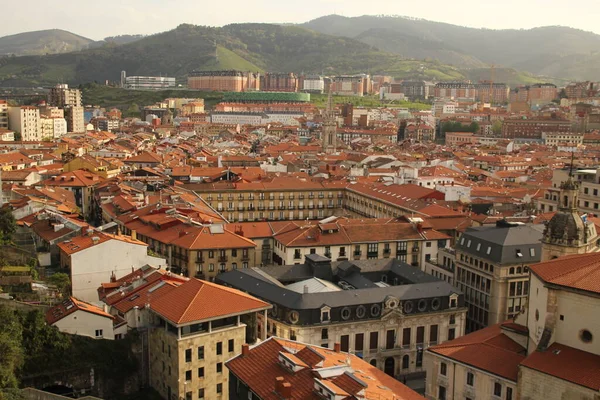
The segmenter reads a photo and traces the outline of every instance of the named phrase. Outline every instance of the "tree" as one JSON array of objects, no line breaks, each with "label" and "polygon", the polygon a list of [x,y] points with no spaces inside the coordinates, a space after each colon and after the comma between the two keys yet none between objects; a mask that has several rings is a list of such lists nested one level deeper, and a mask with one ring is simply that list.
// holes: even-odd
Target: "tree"
[{"label": "tree", "polygon": [[52,275],[47,279],[48,283],[49,283],[57,287],[57,288],[63,296],[68,296],[69,294],[71,283],[70,278],[68,274],[59,272]]},{"label": "tree", "polygon": [[11,211],[9,207],[0,208],[0,243],[7,243],[12,241],[12,237],[16,229],[16,223]]},{"label": "tree", "polygon": [[22,328],[19,319],[14,311],[6,307],[0,307],[0,353],[2,356],[0,364],[0,390],[5,389],[18,387],[18,372],[23,365],[24,359],[24,352],[22,346]]},{"label": "tree", "polygon": [[492,133],[496,136],[500,136],[502,131],[502,123],[500,120],[496,120],[492,125]]}]

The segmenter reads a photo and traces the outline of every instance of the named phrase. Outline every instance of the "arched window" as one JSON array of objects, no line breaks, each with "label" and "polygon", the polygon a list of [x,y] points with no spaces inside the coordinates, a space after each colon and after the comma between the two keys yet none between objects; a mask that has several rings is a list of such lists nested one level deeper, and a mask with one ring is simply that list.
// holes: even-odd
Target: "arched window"
[{"label": "arched window", "polygon": [[517,267],[517,274],[521,274],[522,272],[522,271],[521,267]]},{"label": "arched window", "polygon": [[514,274],[515,270],[514,267],[512,267],[509,269],[509,273],[510,275]]}]

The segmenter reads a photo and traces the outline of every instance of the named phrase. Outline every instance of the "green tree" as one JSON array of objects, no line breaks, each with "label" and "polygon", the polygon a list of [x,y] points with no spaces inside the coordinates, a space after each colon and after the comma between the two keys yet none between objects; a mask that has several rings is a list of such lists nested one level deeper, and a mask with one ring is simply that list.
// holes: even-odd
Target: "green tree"
[{"label": "green tree", "polygon": [[22,346],[22,327],[18,317],[13,310],[0,306],[0,355],[2,355],[0,362],[0,390],[18,387],[18,372],[23,365],[24,359],[24,352]]},{"label": "green tree", "polygon": [[492,131],[495,136],[499,136],[501,135],[502,127],[502,123],[500,120],[496,120],[492,125]]},{"label": "green tree", "polygon": [[0,208],[0,243],[7,243],[11,241],[14,234],[16,230],[16,222],[9,207]]},{"label": "green tree", "polygon": [[69,275],[65,273],[60,272],[52,275],[47,279],[48,283],[49,283],[57,287],[57,288],[64,297],[69,295],[71,283]]}]

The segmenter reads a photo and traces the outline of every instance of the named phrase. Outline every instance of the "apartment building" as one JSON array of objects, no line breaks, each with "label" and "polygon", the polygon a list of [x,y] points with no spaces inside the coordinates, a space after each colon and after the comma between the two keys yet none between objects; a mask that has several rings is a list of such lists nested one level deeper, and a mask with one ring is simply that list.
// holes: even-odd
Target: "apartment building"
[{"label": "apartment building", "polygon": [[418,80],[405,80],[398,84],[391,83],[392,91],[394,91],[394,86],[396,85],[400,86],[396,89],[401,93],[403,93],[407,97],[412,100],[424,99],[428,99],[430,95],[430,91],[433,85],[429,82]]},{"label": "apartment building", "polygon": [[463,233],[456,245],[455,274],[454,280],[456,287],[465,293],[465,303],[468,309],[466,330],[470,332],[505,321],[518,315],[525,306],[529,289],[529,266],[540,261],[542,256],[543,225],[520,225],[501,221],[495,226],[486,226],[470,228]]},{"label": "apartment building", "polygon": [[[578,183],[577,206],[578,210],[583,213],[594,214],[600,213],[600,169],[574,169],[572,172],[574,181]],[[558,210],[561,187],[562,183],[568,180],[570,171],[567,169],[553,169],[552,187],[546,190],[544,197],[537,200],[537,209],[542,212],[552,212]]]},{"label": "apartment building", "polygon": [[465,82],[440,82],[435,85],[434,90],[434,97],[439,98],[466,98],[475,99],[477,96],[476,91],[472,83]]},{"label": "apartment building", "polygon": [[229,399],[229,374],[225,362],[240,354],[245,343],[253,344],[258,339],[256,328],[257,314],[261,314],[264,319],[271,306],[267,303],[240,291],[193,278],[188,281],[151,300],[150,308],[151,318],[148,346],[150,373],[150,385],[165,399],[207,400],[220,399]]},{"label": "apartment building", "polygon": [[317,254],[336,261],[353,260],[388,259],[393,258],[416,267],[422,267],[426,262],[435,257],[439,248],[445,248],[451,239],[448,235],[436,231],[429,226],[424,225],[424,220],[417,218],[408,218],[403,220],[387,219],[340,219],[336,217],[330,217],[321,221],[291,222],[279,228],[274,234],[274,262],[285,265],[300,264],[308,254]]},{"label": "apartment building", "polygon": [[510,89],[508,85],[504,83],[493,83],[485,81],[473,85],[476,93],[476,99],[482,102],[492,103],[497,104],[501,104],[506,103],[509,99],[509,95]]},{"label": "apartment building", "polygon": [[29,106],[21,106],[19,107],[8,107],[8,115],[9,129],[20,135],[22,141],[39,141],[43,139],[39,110],[37,107]]},{"label": "apartment building", "polygon": [[91,302],[98,302],[97,288],[104,282],[108,282],[112,274],[123,275],[130,272],[132,268],[138,268],[148,264],[158,266],[165,265],[164,259],[147,255],[148,245],[131,237],[120,235],[116,235],[88,230],[81,236],[74,237],[58,244],[60,252],[60,265],[69,272],[71,280],[71,292],[73,296],[81,300]]},{"label": "apartment building", "polygon": [[213,281],[217,274],[233,269],[244,269],[262,265],[260,254],[256,253],[256,243],[244,236],[242,231],[232,231],[228,229],[220,222],[218,214],[205,214],[196,212],[192,209],[150,206],[118,217],[118,222],[122,227],[123,231],[148,244],[150,249],[157,254],[166,258],[171,271],[188,276],[199,277]]},{"label": "apartment building", "polygon": [[418,269],[396,260],[345,261],[333,263],[328,259],[319,255],[307,255],[303,264],[233,271],[217,276],[217,282],[244,291],[273,305],[268,319],[259,316],[258,324],[260,333],[333,349],[335,343],[340,343],[340,351],[353,353],[393,377],[409,379],[423,377],[422,354],[428,346],[444,342],[463,335],[466,310],[463,295],[450,285],[422,272]]},{"label": "apartment building", "polygon": [[330,90],[334,95],[351,96],[357,96],[361,97],[367,92],[367,88],[365,85],[365,76],[361,75],[355,75],[349,76],[343,75],[345,76],[337,76],[333,77],[331,87],[330,85]]},{"label": "apartment building", "polygon": [[543,83],[539,84],[536,84],[524,86],[519,86],[510,90],[509,99],[510,103],[519,102],[528,102],[533,104],[538,103],[550,102],[558,98],[558,89],[556,85],[547,83]]},{"label": "apartment building", "polygon": [[78,89],[69,88],[68,84],[59,84],[52,88],[51,87],[48,97],[48,102],[50,106],[60,107],[71,106],[82,106],[82,102],[81,91]]},{"label": "apartment building", "polygon": [[94,204],[93,191],[95,187],[105,182],[104,178],[94,173],[82,170],[67,172],[50,178],[40,182],[39,186],[59,187],[66,189],[74,193],[76,204],[80,209],[83,216],[87,218],[95,216],[96,209]]},{"label": "apartment building", "polygon": [[193,71],[188,76],[188,88],[206,91],[235,92],[241,92],[251,90],[259,90],[260,86],[260,74],[257,73],[245,72],[230,70],[232,71]]},{"label": "apartment building", "polygon": [[67,125],[67,121],[63,118],[57,117],[51,117],[41,116],[40,122],[42,133],[42,138],[50,138],[55,139],[67,134],[68,129]]},{"label": "apartment building", "polygon": [[82,133],[86,132],[86,126],[84,116],[84,107],[78,106],[69,105],[64,107],[65,118],[67,122],[67,131],[71,133]]},{"label": "apartment building", "polygon": [[241,354],[225,363],[230,372],[230,399],[234,400],[284,398],[292,398],[300,400],[312,400],[318,398],[334,399],[343,398],[350,400],[360,399],[371,400],[387,399],[406,400],[423,400],[422,396],[353,354],[341,351],[341,344],[335,344],[333,350],[313,345],[273,337],[251,349],[248,345],[243,345]]},{"label": "apartment building", "polygon": [[122,82],[122,86],[126,89],[135,90],[162,90],[176,87],[176,79],[173,77],[151,76],[126,76],[124,82]]},{"label": "apartment building", "polygon": [[301,75],[300,80],[302,84],[301,88],[303,92],[310,93],[323,93],[325,90],[325,83],[323,77],[319,75],[307,75],[302,77]]},{"label": "apartment building", "polygon": [[9,125],[8,118],[8,104],[6,100],[0,100],[0,129],[8,130]]},{"label": "apartment building", "polygon": [[571,132],[571,123],[569,120],[557,119],[541,119],[504,119],[502,126],[502,137],[505,138],[537,139],[541,139],[543,133],[567,133]]},{"label": "apartment building", "polygon": [[294,73],[279,73],[267,72],[260,77],[260,91],[287,92],[297,92],[299,83],[298,76]]},{"label": "apartment building", "polygon": [[426,395],[427,399],[485,398],[509,400],[518,399],[546,399],[550,400],[594,398],[600,389],[600,345],[594,340],[600,329],[596,316],[599,305],[598,296],[600,289],[597,284],[600,273],[600,254],[594,253],[560,257],[531,266],[529,278],[531,289],[527,298],[527,307],[515,320],[497,324],[446,343],[431,347],[425,352],[425,364],[427,372]]}]

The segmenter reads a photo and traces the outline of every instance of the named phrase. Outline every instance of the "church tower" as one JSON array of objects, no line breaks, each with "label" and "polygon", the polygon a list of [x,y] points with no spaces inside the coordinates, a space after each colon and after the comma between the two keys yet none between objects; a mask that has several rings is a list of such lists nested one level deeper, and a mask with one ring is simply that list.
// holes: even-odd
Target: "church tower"
[{"label": "church tower", "polygon": [[541,262],[567,255],[582,254],[595,251],[596,247],[597,234],[594,223],[588,222],[586,216],[580,217],[577,206],[578,202],[579,184],[573,178],[573,158],[571,164],[571,169],[567,181],[562,183],[560,187],[560,191],[558,211],[547,224],[542,241],[542,253]]},{"label": "church tower", "polygon": [[322,141],[322,149],[323,153],[328,153],[328,154],[336,152],[337,132],[337,124],[333,105],[332,92],[332,85],[330,85],[329,90],[326,108],[322,128],[322,133],[321,137]]}]

